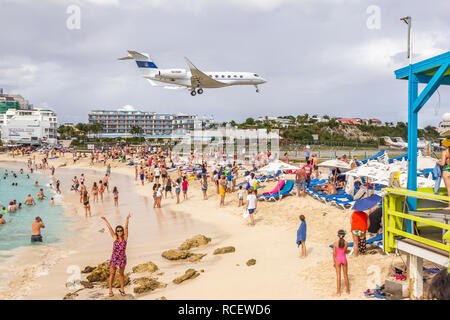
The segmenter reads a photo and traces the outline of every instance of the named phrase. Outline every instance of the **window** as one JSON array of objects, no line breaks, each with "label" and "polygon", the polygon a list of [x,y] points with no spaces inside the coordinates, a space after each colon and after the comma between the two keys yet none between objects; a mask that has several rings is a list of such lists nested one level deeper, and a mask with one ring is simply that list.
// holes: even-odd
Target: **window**
[{"label": "window", "polygon": [[228,75],[228,78],[231,78],[231,75]]},{"label": "window", "polygon": [[214,76],[217,78],[220,76],[216,75]]},{"label": "window", "polygon": [[241,76],[240,74],[240,78],[243,78],[242,74]]},{"label": "window", "polygon": [[224,74],[223,76],[222,74],[222,78],[225,78]]},{"label": "window", "polygon": [[232,76],[235,78],[237,78],[237,75]]},{"label": "window", "polygon": [[254,75],[255,77],[259,77],[259,75],[255,74]]}]

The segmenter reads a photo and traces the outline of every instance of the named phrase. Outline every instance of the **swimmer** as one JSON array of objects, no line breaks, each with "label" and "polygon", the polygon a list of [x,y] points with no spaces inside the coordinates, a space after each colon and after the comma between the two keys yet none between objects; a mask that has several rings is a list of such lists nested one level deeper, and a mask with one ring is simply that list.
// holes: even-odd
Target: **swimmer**
[{"label": "swimmer", "polygon": [[39,200],[43,200],[42,199],[46,198],[46,197],[43,192],[43,189],[41,188],[37,195],[37,197]]},{"label": "swimmer", "polygon": [[25,201],[24,202],[25,204],[30,205],[34,205],[36,204],[34,199],[31,197],[31,193],[30,195],[29,193]]}]

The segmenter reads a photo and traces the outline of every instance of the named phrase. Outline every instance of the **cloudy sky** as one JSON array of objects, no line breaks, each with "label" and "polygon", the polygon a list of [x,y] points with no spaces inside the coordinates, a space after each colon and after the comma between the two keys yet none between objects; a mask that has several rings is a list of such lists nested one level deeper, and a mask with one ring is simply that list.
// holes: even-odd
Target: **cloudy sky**
[{"label": "cloudy sky", "polygon": [[[407,15],[413,16],[414,62],[450,50],[450,23],[448,19],[449,0],[369,0],[99,0],[0,0],[0,85],[7,93],[20,93],[37,107],[48,107],[58,112],[59,122],[87,122],[87,112],[94,109],[115,109],[129,104],[141,110],[170,113],[180,112],[213,116],[219,121],[242,120],[263,115],[285,115],[312,114],[348,117],[375,117],[385,121],[407,121],[407,81],[396,80],[393,71],[407,64],[406,53],[407,27],[398,19]],[[126,54],[127,49],[148,52],[160,68],[186,68],[183,57],[187,56],[200,69],[206,71],[246,71],[258,73],[269,81],[256,93],[254,87],[247,86],[205,90],[204,95],[191,97],[188,90],[169,90],[151,87],[140,75],[134,62],[116,60]],[[444,112],[450,112],[450,87],[441,87],[438,95],[433,96],[418,116],[420,125],[437,125]],[[80,29],[68,29],[67,21],[72,15],[66,11],[71,4],[80,7]],[[373,20],[373,5],[380,9],[380,20]]]}]

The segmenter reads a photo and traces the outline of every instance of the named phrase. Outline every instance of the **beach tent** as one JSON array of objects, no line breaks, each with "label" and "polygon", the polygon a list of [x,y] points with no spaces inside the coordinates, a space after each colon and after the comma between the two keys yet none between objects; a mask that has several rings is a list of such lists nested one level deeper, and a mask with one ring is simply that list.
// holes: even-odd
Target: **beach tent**
[{"label": "beach tent", "polygon": [[259,173],[268,174],[274,174],[279,171],[290,170],[296,170],[299,168],[294,166],[283,162],[279,160],[272,162],[262,168],[258,170]]},{"label": "beach tent", "polygon": [[317,165],[320,167],[334,168],[338,168],[344,170],[350,170],[351,168],[350,164],[340,160],[332,159],[333,160],[328,160],[323,162]]}]

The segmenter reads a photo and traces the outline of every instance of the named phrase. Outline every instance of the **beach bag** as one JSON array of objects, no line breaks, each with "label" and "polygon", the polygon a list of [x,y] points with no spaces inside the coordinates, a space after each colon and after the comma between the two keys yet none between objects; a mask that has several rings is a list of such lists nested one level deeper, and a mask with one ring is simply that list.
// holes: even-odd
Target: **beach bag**
[{"label": "beach bag", "polygon": [[248,218],[249,214],[249,213],[247,208],[244,209],[243,217],[244,219]]}]

